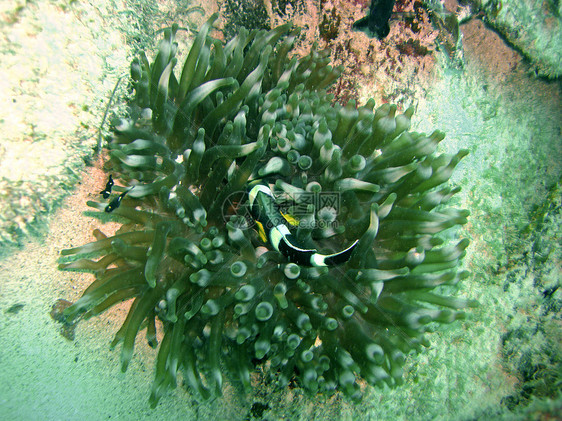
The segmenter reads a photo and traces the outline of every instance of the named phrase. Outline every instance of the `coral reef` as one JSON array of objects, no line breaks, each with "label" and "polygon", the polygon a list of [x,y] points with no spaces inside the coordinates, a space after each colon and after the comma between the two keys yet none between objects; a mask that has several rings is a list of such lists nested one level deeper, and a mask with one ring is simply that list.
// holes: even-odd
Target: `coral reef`
[{"label": "coral reef", "polygon": [[496,32],[501,35],[504,41],[528,59],[533,68],[534,74],[551,79],[557,79],[562,73],[562,56],[560,46],[561,39],[560,32],[562,25],[562,4],[557,0],[534,1],[530,0],[475,0],[444,2],[437,0],[423,0],[423,5],[430,11],[434,24],[441,30],[441,43],[447,50],[451,45],[447,40],[442,38],[445,33],[442,29],[451,29],[452,41],[457,37],[455,49],[460,47],[459,29],[458,25],[464,23],[473,18],[480,19]]},{"label": "coral reef", "polygon": [[519,1],[507,0],[482,0],[478,2],[472,1],[477,4],[485,15],[485,22],[496,30],[511,45],[529,59],[537,75],[553,79],[559,78],[562,74],[562,55],[560,46],[561,40],[562,18],[562,4],[557,0],[546,0],[541,2],[526,0]]},{"label": "coral reef", "polygon": [[[255,367],[261,364],[282,386],[293,380],[312,393],[341,391],[350,398],[361,398],[361,385],[394,386],[402,383],[402,366],[407,355],[430,345],[426,333],[441,323],[450,323],[464,316],[462,309],[475,302],[451,296],[457,283],[469,275],[457,269],[469,241],[452,241],[459,226],[467,222],[468,212],[445,206],[459,188],[447,185],[452,172],[467,150],[452,155],[434,153],[444,134],[438,131],[428,135],[409,131],[412,108],[398,115],[396,106],[385,104],[375,110],[373,100],[358,108],[353,100],[342,107],[325,91],[342,71],[329,65],[328,52],[312,50],[305,58],[290,57],[298,32],[286,24],[269,31],[244,31],[224,45],[208,35],[216,14],[199,30],[178,78],[174,73],[176,60],[175,26],[167,30],[153,63],[143,54],[130,65],[135,96],[131,104],[131,118],[114,121],[115,138],[110,142],[105,170],[116,180],[112,196],[128,191],[117,208],[106,214],[107,203],[87,202],[92,207],[122,224],[113,237],[94,230],[95,242],[62,251],[61,269],[93,271],[96,278],[78,301],[63,311],[67,323],[99,314],[119,302],[132,299],[128,315],[111,346],[121,344],[122,371],[127,369],[139,331],[145,329],[149,345],[159,346],[150,401],[153,407],[168,389],[175,387],[180,370],[189,390],[204,400],[221,394],[224,373],[248,392]],[[251,179],[270,184],[300,244],[329,253],[358,239],[358,244],[347,263],[333,267],[309,267],[292,263],[261,240],[247,213],[245,193]]]}]

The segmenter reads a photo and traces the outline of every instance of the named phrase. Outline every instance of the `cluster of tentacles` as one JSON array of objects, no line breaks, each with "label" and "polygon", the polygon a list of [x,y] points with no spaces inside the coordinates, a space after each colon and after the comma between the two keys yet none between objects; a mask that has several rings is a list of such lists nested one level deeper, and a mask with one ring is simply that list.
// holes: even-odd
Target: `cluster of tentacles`
[{"label": "cluster of tentacles", "polygon": [[[451,173],[466,151],[451,155],[433,153],[444,135],[439,130],[429,136],[409,131],[412,109],[397,116],[395,106],[385,104],[373,111],[374,101],[359,107],[352,101],[341,107],[325,91],[341,72],[328,64],[328,54],[316,51],[303,58],[290,57],[298,32],[286,24],[270,31],[241,32],[225,45],[208,35],[216,15],[199,30],[178,78],[173,71],[176,64],[175,26],[167,31],[152,64],[144,54],[132,63],[131,73],[135,96],[131,105],[131,118],[114,122],[115,137],[108,146],[110,158],[104,167],[128,193],[109,217],[123,224],[111,238],[96,230],[94,243],[62,251],[62,269],[93,271],[96,278],[80,299],[64,311],[67,322],[95,315],[122,301],[132,300],[129,311],[111,346],[122,343],[121,360],[123,371],[128,367],[139,331],[145,329],[147,342],[158,349],[151,399],[153,406],[168,389],[175,387],[180,370],[187,388],[204,399],[220,395],[224,376],[249,391],[256,365],[261,363],[282,386],[293,380],[312,393],[339,391],[353,398],[360,398],[362,380],[377,386],[401,384],[404,356],[429,344],[424,334],[437,323],[449,323],[464,316],[460,310],[473,302],[447,295],[468,273],[456,270],[469,241],[448,242],[451,230],[465,223],[469,212],[444,206],[459,189],[446,185]],[[333,267],[308,267],[292,263],[262,240],[244,211],[246,183],[259,179],[271,185],[300,243],[329,253],[356,239],[360,240],[347,263]],[[88,202],[103,213],[107,203]]]}]

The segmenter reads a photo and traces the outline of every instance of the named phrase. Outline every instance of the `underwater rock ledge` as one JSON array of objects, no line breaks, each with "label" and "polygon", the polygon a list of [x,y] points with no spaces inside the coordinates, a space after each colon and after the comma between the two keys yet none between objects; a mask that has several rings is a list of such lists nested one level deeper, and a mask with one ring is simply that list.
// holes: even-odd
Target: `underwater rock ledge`
[{"label": "underwater rock ledge", "polygon": [[[428,135],[409,131],[412,108],[397,116],[397,107],[386,103],[374,111],[374,100],[358,108],[353,100],[342,107],[326,91],[341,73],[330,66],[327,52],[313,50],[303,59],[289,55],[299,32],[286,24],[269,31],[242,31],[225,45],[208,35],[217,14],[200,28],[178,78],[174,75],[177,26],[167,29],[153,63],[143,54],[130,65],[135,95],[131,104],[131,118],[116,120],[104,170],[121,186],[106,186],[107,200],[87,204],[122,224],[111,238],[95,229],[95,242],[62,251],[60,269],[94,272],[95,279],[78,301],[63,311],[66,324],[97,315],[119,302],[132,299],[129,312],[110,347],[121,344],[121,370],[127,370],[139,331],[146,329],[146,341],[158,351],[150,402],[153,407],[169,389],[176,387],[179,370],[189,391],[203,400],[221,395],[224,375],[249,393],[252,374],[261,363],[282,388],[293,380],[311,393],[340,391],[352,399],[361,399],[363,384],[389,388],[402,384],[402,367],[407,356],[429,346],[426,332],[464,317],[463,309],[476,302],[452,296],[458,283],[469,275],[458,268],[469,240],[448,241],[467,220],[468,211],[447,207],[448,200],[461,189],[447,184],[452,172],[467,150],[451,155],[434,153],[444,134],[438,131]],[[347,262],[332,267],[292,263],[260,234],[260,227],[248,213],[247,184],[258,181],[270,187],[295,241],[304,248],[330,254],[357,240],[357,244]]]}]

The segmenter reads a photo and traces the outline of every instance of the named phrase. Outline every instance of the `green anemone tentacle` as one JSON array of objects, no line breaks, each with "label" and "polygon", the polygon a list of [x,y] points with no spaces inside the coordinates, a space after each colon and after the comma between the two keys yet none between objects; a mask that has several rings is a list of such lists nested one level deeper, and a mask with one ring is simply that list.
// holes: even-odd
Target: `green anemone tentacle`
[{"label": "green anemone tentacle", "polygon": [[[465,317],[464,309],[477,303],[454,295],[457,284],[470,275],[459,268],[469,242],[465,239],[453,240],[469,215],[446,204],[460,189],[448,183],[452,173],[467,151],[440,155],[435,153],[444,136],[439,130],[428,135],[409,131],[413,112],[386,103],[377,109],[372,99],[359,108],[354,100],[340,106],[326,90],[342,71],[329,65],[329,53],[315,50],[300,58],[291,52],[299,34],[287,24],[269,31],[244,31],[224,46],[212,35],[213,15],[198,33],[182,67],[176,65],[176,25],[167,31],[152,64],[143,53],[131,63],[131,79],[135,94],[130,104],[134,118],[115,119],[105,171],[114,176],[117,192],[129,192],[110,214],[102,200],[87,203],[121,225],[117,233],[109,238],[95,230],[96,242],[62,251],[60,269],[93,271],[96,279],[79,300],[64,312],[67,322],[97,314],[121,301],[130,300],[129,313],[111,346],[122,342],[121,365],[127,369],[138,333],[146,327],[146,339],[154,348],[160,340],[150,404],[154,406],[175,385],[180,370],[187,388],[202,400],[220,395],[224,381],[237,380],[245,391],[251,390],[251,374],[259,364],[282,386],[293,380],[311,393],[341,393],[353,399],[361,399],[361,379],[376,387],[401,385],[405,359],[429,345],[429,330]],[[247,208],[248,184],[258,180],[270,187],[275,205],[298,244],[328,256],[358,239],[350,259],[337,266],[315,267],[292,262],[259,236],[260,227]]]}]

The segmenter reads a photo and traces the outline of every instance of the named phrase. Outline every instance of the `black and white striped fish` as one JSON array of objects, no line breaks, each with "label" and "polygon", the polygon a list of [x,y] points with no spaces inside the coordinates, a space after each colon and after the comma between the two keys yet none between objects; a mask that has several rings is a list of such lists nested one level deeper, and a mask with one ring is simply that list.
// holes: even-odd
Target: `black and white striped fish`
[{"label": "black and white striped fish", "polygon": [[315,249],[309,249],[299,246],[287,226],[287,222],[282,214],[273,194],[269,186],[261,183],[250,185],[248,196],[250,211],[254,219],[260,224],[264,231],[267,238],[274,249],[282,254],[290,261],[303,266],[332,266],[344,263],[349,260],[354,248],[357,244],[358,240],[345,249],[337,253],[331,254],[321,254]]}]

